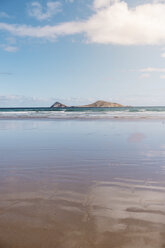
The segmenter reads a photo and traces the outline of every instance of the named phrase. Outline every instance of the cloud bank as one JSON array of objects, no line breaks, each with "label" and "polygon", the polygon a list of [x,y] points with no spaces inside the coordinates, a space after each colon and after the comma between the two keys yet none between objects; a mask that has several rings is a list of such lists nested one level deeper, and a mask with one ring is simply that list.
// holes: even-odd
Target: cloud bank
[{"label": "cloud bank", "polygon": [[[15,36],[25,37],[42,38],[50,40],[56,40],[58,37],[63,36],[79,34],[84,34],[86,38],[86,42],[92,43],[105,44],[130,45],[165,45],[165,1],[155,1],[151,3],[141,4],[131,9],[125,1],[115,0],[95,0],[93,3],[93,14],[88,19],[81,21],[65,22],[52,26],[48,25],[44,26],[32,26],[0,23],[0,29],[8,32]],[[48,17],[49,13],[44,13],[40,12],[33,12],[33,16],[41,20]],[[38,4],[34,7],[40,8]]]}]

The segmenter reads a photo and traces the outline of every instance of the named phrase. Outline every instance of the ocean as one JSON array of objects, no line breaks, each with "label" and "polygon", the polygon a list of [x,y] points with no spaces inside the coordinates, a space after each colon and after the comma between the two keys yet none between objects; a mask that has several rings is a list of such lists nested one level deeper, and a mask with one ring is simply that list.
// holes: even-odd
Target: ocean
[{"label": "ocean", "polygon": [[127,107],[117,108],[119,107],[111,108],[84,108],[80,107],[60,108],[51,108],[45,107],[17,108],[0,108],[0,118],[40,118],[63,119],[106,119],[125,118],[127,119],[131,118],[140,119],[138,118],[160,119],[165,118],[165,106],[156,106],[152,107],[143,106],[139,107]]}]

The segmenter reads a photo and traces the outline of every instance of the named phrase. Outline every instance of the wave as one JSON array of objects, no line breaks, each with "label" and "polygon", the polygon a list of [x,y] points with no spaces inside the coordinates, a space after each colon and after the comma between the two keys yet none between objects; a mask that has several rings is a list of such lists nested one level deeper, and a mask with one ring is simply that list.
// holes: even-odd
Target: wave
[{"label": "wave", "polygon": [[7,118],[31,118],[64,119],[102,119],[129,118],[134,119],[143,118],[152,119],[161,118],[165,119],[165,107],[136,107],[114,108],[80,108],[76,107],[78,108],[58,108],[54,109],[46,108],[0,108],[0,119]]}]

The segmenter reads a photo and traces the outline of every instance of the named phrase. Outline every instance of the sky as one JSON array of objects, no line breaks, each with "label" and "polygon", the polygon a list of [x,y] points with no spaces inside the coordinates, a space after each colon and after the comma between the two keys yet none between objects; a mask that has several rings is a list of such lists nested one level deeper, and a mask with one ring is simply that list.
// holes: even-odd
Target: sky
[{"label": "sky", "polygon": [[120,103],[125,105],[146,106],[152,105],[156,106],[165,105],[165,0],[45,0],[0,0],[0,107],[33,106],[50,106],[56,101],[71,105],[87,104],[99,100],[103,100]]}]

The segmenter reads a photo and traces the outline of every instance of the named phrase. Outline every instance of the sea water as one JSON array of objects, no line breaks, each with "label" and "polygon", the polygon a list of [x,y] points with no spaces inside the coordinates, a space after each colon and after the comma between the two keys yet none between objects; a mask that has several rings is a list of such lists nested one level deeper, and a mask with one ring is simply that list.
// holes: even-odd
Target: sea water
[{"label": "sea water", "polygon": [[102,108],[88,108],[80,107],[58,108],[52,108],[40,107],[34,108],[36,107],[30,108],[0,108],[0,118],[36,118],[69,119],[102,119],[111,118],[109,119],[118,118],[165,118],[165,108],[164,106],[156,107],[148,107],[142,106],[144,107],[125,107]]}]

